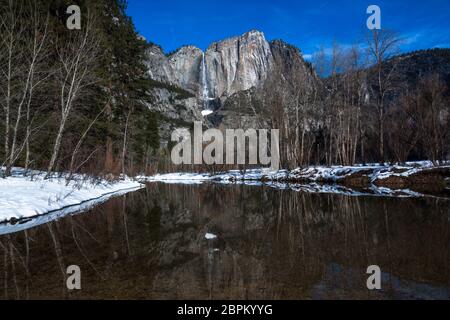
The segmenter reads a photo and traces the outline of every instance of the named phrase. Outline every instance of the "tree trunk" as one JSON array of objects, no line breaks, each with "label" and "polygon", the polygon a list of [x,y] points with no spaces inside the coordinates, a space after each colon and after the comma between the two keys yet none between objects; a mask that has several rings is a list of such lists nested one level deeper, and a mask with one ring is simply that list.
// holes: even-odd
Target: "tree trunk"
[{"label": "tree trunk", "polygon": [[384,163],[385,162],[384,149],[384,112],[382,106],[380,106],[379,111],[379,159],[380,163]]},{"label": "tree trunk", "polygon": [[53,169],[54,169],[55,165],[59,152],[62,140],[65,124],[66,119],[62,119],[55,142],[52,154],[52,156],[47,169],[47,174],[46,178],[49,178]]}]

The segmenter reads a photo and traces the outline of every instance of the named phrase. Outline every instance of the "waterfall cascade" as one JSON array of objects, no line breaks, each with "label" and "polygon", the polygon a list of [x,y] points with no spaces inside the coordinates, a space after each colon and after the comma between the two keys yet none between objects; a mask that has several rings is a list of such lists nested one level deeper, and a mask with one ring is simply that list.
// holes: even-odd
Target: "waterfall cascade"
[{"label": "waterfall cascade", "polygon": [[202,88],[202,96],[204,101],[206,101],[208,99],[209,95],[207,78],[206,69],[206,59],[204,51],[202,54],[202,63],[201,68],[202,74],[201,78]]},{"label": "waterfall cascade", "polygon": [[201,73],[202,71],[201,78],[202,90],[203,108],[202,112],[201,112],[203,116],[206,116],[213,113],[213,111],[209,109],[209,101],[211,100],[209,97],[209,93],[207,77],[206,64],[206,59],[204,51],[202,54]]}]

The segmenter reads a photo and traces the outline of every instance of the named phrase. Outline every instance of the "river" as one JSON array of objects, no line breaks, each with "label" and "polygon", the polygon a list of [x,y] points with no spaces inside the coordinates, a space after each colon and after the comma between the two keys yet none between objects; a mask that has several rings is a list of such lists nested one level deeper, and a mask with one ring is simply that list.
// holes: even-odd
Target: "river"
[{"label": "river", "polygon": [[[450,299],[450,200],[429,197],[403,198],[310,193],[282,188],[263,186],[206,183],[202,184],[173,184],[151,183],[139,191],[115,198],[82,213],[60,215],[39,225],[30,220],[19,226],[8,226],[8,233],[0,235],[0,299],[50,299],[264,299]],[[367,290],[367,268],[370,264],[379,266],[382,272],[382,290]],[[66,286],[68,265],[79,265],[81,272],[81,290],[68,290]]]}]

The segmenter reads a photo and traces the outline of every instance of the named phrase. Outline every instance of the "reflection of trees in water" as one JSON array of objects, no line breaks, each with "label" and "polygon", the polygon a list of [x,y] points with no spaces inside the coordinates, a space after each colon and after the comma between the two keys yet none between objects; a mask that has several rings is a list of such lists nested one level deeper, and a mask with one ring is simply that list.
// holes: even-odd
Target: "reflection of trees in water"
[{"label": "reflection of trees in water", "polygon": [[[150,184],[147,189],[112,200],[86,214],[68,217],[27,231],[0,237],[0,251],[2,255],[0,282],[3,286],[3,296],[7,298],[79,298],[250,298],[310,298],[319,285],[335,286],[324,283],[331,265],[344,266],[337,282],[342,284],[331,297],[348,296],[367,297],[365,268],[372,264],[380,265],[383,271],[403,278],[446,285],[450,285],[448,242],[450,238],[448,202],[437,199],[398,199],[354,197],[310,194],[260,187],[209,185],[190,186]],[[80,265],[82,272],[82,291],[69,292],[65,289],[66,267],[72,264]],[[207,241],[204,237],[207,232],[217,235],[217,239]]]}]

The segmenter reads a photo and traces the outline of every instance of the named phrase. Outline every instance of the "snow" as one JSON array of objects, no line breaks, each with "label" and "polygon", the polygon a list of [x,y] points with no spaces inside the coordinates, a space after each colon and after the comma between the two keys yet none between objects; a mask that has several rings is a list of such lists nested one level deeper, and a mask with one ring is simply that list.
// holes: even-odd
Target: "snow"
[{"label": "snow", "polygon": [[[407,162],[403,165],[375,164],[347,166],[336,166],[326,167],[322,166],[303,168],[298,168],[287,173],[286,179],[305,179],[311,181],[332,181],[336,182],[348,176],[360,173],[369,177],[372,182],[379,179],[385,179],[393,176],[402,177],[406,177],[427,169],[435,167],[431,161],[420,161],[416,162]],[[439,168],[445,168],[450,169],[449,163],[446,163]]]},{"label": "snow", "polygon": [[202,110],[201,113],[203,117],[204,115],[204,117],[209,115],[213,113],[214,111],[207,109],[206,110]]},{"label": "snow", "polygon": [[[150,177],[141,176],[137,178],[140,181],[185,184],[201,184],[207,182],[211,182],[223,184],[240,184],[262,186],[267,186],[279,189],[287,189],[298,191],[320,193],[336,193],[354,196],[367,195],[392,196],[399,197],[419,197],[424,195],[408,189],[396,190],[383,187],[378,187],[373,184],[377,179],[384,179],[394,176],[408,176],[434,167],[433,163],[429,161],[420,161],[416,162],[408,162],[403,165],[374,164],[347,166],[320,166],[300,168],[292,170],[284,170],[272,171],[266,168],[242,170],[232,170],[218,174],[198,173],[178,173],[160,174]],[[339,180],[358,173],[362,175],[368,176],[372,184],[368,189],[362,191],[358,191],[339,185]],[[439,167],[450,169],[450,164],[448,162]],[[297,181],[302,183],[292,183],[292,181]]]},{"label": "snow", "polygon": [[107,197],[137,190],[143,186],[138,182],[125,177],[118,181],[112,183],[105,180],[98,179],[94,179],[81,175],[74,175],[73,179],[67,184],[66,179],[62,176],[54,173],[50,179],[44,179],[45,173],[36,171],[30,172],[25,177],[23,169],[18,168],[13,168],[12,176],[4,179],[0,178],[0,222],[10,221],[12,219],[21,219],[46,214],[72,206],[79,205],[87,201],[92,201],[97,200],[100,202]]},{"label": "snow", "polygon": [[212,240],[217,238],[217,236],[211,233],[207,233],[206,232],[205,237],[207,240]]},{"label": "snow", "polygon": [[169,174],[158,174],[154,176],[149,177],[141,176],[136,176],[136,180],[144,182],[162,182],[176,184],[200,184],[212,178],[209,174],[185,173],[171,173]]},{"label": "snow", "polygon": [[0,223],[0,235],[18,232],[25,230],[54,221],[66,216],[74,214],[80,214],[84,212],[88,211],[112,198],[128,193],[134,190],[127,189],[119,191],[113,193],[107,194],[99,198],[83,202],[79,204],[66,207],[59,210],[49,212],[48,214],[40,215],[30,218],[25,218],[20,220],[20,223]]}]

